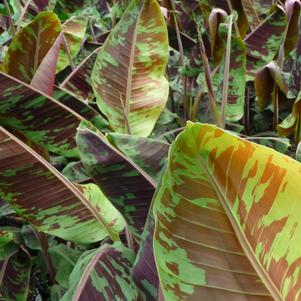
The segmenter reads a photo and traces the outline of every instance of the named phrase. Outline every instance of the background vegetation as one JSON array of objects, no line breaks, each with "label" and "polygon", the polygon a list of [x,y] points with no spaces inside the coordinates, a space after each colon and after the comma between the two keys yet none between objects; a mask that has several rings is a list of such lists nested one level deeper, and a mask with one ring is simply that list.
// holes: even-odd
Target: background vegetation
[{"label": "background vegetation", "polygon": [[163,300],[234,301],[301,300],[300,200],[301,146],[301,70],[300,0],[160,0],[75,0],[5,0],[0,3],[0,300],[62,300]]}]

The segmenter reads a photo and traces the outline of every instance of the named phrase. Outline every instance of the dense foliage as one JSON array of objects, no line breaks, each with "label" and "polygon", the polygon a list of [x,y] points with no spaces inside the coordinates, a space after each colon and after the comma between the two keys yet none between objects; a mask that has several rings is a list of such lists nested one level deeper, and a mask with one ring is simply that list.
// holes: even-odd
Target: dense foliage
[{"label": "dense foliage", "polygon": [[300,225],[301,193],[298,189],[301,177],[301,63],[300,0],[74,0],[2,0],[0,4],[0,300],[14,301],[39,300],[63,301],[124,300],[270,301],[274,300],[301,301],[301,270]]}]

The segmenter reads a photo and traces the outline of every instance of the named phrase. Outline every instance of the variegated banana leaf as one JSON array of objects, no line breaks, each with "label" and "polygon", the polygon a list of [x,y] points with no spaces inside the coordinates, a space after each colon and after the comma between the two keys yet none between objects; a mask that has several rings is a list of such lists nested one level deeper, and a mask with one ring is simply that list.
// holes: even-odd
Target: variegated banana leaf
[{"label": "variegated banana leaf", "polygon": [[82,101],[75,97],[67,91],[63,89],[57,88],[55,88],[52,97],[72,110],[87,120],[96,127],[96,128],[100,130],[104,130],[108,128],[109,124],[107,120],[94,109],[86,103]]},{"label": "variegated banana leaf", "polygon": [[262,110],[266,107],[272,102],[272,98],[275,97],[275,86],[278,90],[277,92],[279,95],[280,91],[287,102],[287,98],[294,98],[293,93],[289,89],[289,74],[282,71],[280,67],[275,61],[271,61],[271,62],[256,72],[255,81],[254,79],[255,93],[256,91],[258,105],[260,110]]},{"label": "variegated banana leaf", "polygon": [[86,170],[89,174],[99,186],[106,196],[112,203],[123,215],[131,230],[135,237],[139,239],[146,221],[153,194],[155,189],[155,184],[153,180],[133,162],[127,158],[110,144],[103,135],[95,133],[83,125],[78,130],[76,139],[81,158]]},{"label": "variegated banana leaf", "polygon": [[[51,50],[61,31],[61,25],[57,16],[50,12],[43,12],[37,15],[33,21],[18,32],[13,39],[6,54],[1,70],[24,82],[29,84],[32,80],[34,76],[44,59]],[[49,71],[52,70],[53,76],[55,75],[56,58],[49,59],[49,56],[48,59],[50,64],[47,64]]]},{"label": "variegated banana leaf", "polygon": [[93,98],[93,90],[91,84],[91,75],[92,71],[97,55],[99,48],[97,48],[89,55],[83,61],[80,65],[73,70],[70,74],[63,82],[60,87],[69,91],[80,99],[84,101],[88,101],[89,99]]},{"label": "variegated banana leaf", "polygon": [[190,123],[171,146],[168,166],[161,186],[154,201],[154,209],[156,224],[154,240],[154,252],[163,292],[166,301],[185,300],[219,300],[228,301],[238,300],[267,301],[278,300],[295,301],[300,299],[301,283],[300,264],[301,260],[300,237],[301,233],[300,220],[300,204],[301,192],[297,188],[301,179],[301,165],[296,161],[271,149],[248,142],[211,125]]},{"label": "variegated banana leaf", "polygon": [[[41,145],[52,152],[71,157],[78,157],[78,152],[76,147],[75,138],[76,130],[83,118],[75,112],[59,102],[34,89],[34,88],[11,77],[3,73],[0,73],[0,124],[17,130],[36,143]],[[79,105],[80,112],[85,108],[85,104],[81,104],[79,100],[76,100]]]},{"label": "variegated banana leaf", "polygon": [[225,44],[224,40],[220,37],[219,32],[219,27],[220,23],[222,23],[226,20],[227,14],[225,11],[219,8],[213,8],[209,16],[209,20],[208,20],[210,39],[211,53],[214,59],[216,64],[219,64],[224,56]]},{"label": "variegated banana leaf", "polygon": [[97,186],[93,184],[76,187],[72,184],[45,160],[27,146],[4,129],[0,127],[0,198],[8,202],[19,215],[32,224],[40,231],[60,237],[66,240],[70,240],[81,243],[89,243],[98,241],[109,235],[115,240],[118,238],[118,233],[124,229],[124,221],[120,214],[104,196]]},{"label": "variegated banana leaf", "polygon": [[28,301],[28,296],[32,264],[30,254],[23,249],[19,248],[20,249],[14,252],[4,260],[0,262],[0,299],[7,301]]},{"label": "variegated banana leaf", "polygon": [[284,47],[285,53],[283,53],[287,56],[295,47],[299,37],[299,31],[300,25],[299,21],[301,4],[300,0],[287,0],[285,3],[285,9],[288,20],[288,26],[285,38]]},{"label": "variegated banana leaf", "polygon": [[84,39],[87,26],[89,17],[87,15],[83,15],[79,15],[71,18],[65,22],[62,26],[62,33],[64,36],[65,42],[61,46],[56,67],[56,71],[57,73],[61,71],[71,64],[70,59],[73,60],[77,55],[79,51]]},{"label": "variegated banana leaf", "polygon": [[156,0],[132,0],[128,8],[125,12],[122,18],[112,31],[99,52],[92,74],[92,86],[97,98],[97,103],[101,111],[108,119],[112,128],[118,132],[135,134],[141,136],[148,136],[151,132],[160,114],[163,110],[168,96],[169,86],[164,74],[168,56],[168,39],[165,21],[161,13],[160,8]]},{"label": "variegated banana leaf", "polygon": [[123,244],[119,242],[112,245],[105,244],[98,249],[86,251],[79,259],[72,272],[69,278],[69,289],[60,301],[82,301],[117,300],[136,301],[138,296],[137,288],[131,278],[131,269],[135,256],[133,252],[122,245]]},{"label": "variegated banana leaf", "polygon": [[153,213],[151,209],[150,210],[143,232],[139,250],[132,271],[132,275],[133,279],[141,291],[144,293],[146,301],[154,301],[158,299],[159,278],[155,262],[154,254],[153,249],[153,239],[155,224]]},{"label": "variegated banana leaf", "polygon": [[242,0],[241,2],[246,15],[248,20],[249,25],[251,29],[251,30],[255,30],[260,24],[263,20],[260,16],[262,6],[260,4],[258,0]]},{"label": "variegated banana leaf", "polygon": [[92,182],[92,180],[88,174],[87,173],[81,161],[77,161],[75,162],[71,162],[67,165],[65,167],[62,171],[61,173],[70,181],[74,183],[81,183]]},{"label": "variegated banana leaf", "polygon": [[107,138],[111,144],[118,148],[124,155],[135,163],[153,179],[157,184],[161,176],[161,172],[166,162],[167,157],[170,144],[152,139],[131,135],[115,133],[108,133]]},{"label": "variegated banana leaf", "polygon": [[256,71],[273,60],[279,49],[284,40],[286,27],[287,27],[287,17],[284,10],[282,8],[278,7],[276,11],[272,13],[272,14],[244,39],[244,41],[247,47],[247,71],[250,76],[254,78]]},{"label": "variegated banana leaf", "polygon": [[[226,102],[225,107],[225,119],[230,122],[235,122],[241,119],[244,114],[244,105],[246,81],[246,46],[240,37],[236,37],[230,30],[232,25],[224,23],[221,23],[219,27],[220,31],[220,36],[226,45],[225,49],[225,53],[222,60],[218,76],[218,82],[216,94],[217,98],[218,99]],[[227,93],[224,94],[225,84]],[[228,80],[224,77],[228,75]],[[230,17],[234,18],[232,15]]]},{"label": "variegated banana leaf", "polygon": [[292,112],[277,126],[277,130],[280,135],[283,136],[288,136],[294,133],[294,135],[295,143],[299,143],[301,139],[301,92],[299,92],[299,94],[296,99],[293,105]]}]

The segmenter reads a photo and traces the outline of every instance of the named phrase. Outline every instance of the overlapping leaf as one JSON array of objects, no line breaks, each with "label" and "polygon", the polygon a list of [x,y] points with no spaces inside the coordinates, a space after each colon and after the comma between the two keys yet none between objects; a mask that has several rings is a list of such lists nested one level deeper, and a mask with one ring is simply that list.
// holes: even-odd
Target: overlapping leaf
[{"label": "overlapping leaf", "polygon": [[96,185],[92,184],[88,185],[75,187],[68,181],[55,169],[42,158],[28,147],[1,127],[0,138],[0,167],[1,171],[0,180],[0,197],[11,205],[17,213],[34,225],[42,232],[49,233],[65,239],[83,243],[88,243],[98,241],[109,235],[116,239],[117,233],[123,230],[124,224],[120,215],[103,195]]},{"label": "overlapping leaf", "polygon": [[[50,12],[42,12],[29,24],[17,33],[10,44],[9,48],[4,59],[2,70],[7,73],[24,82],[29,84],[38,71],[43,78],[46,69],[45,64],[47,65],[48,73],[54,78],[57,55],[57,45],[53,45],[60,35],[61,29],[61,25],[57,16]],[[42,70],[38,70],[42,63]],[[47,58],[47,62],[43,62],[45,58]]]},{"label": "overlapping leaf", "polygon": [[20,248],[9,256],[3,261],[0,262],[0,299],[5,300],[26,301],[28,300],[28,296],[30,279],[32,263],[31,262],[31,258],[27,251]]},{"label": "overlapping leaf", "polygon": [[108,121],[94,109],[86,103],[82,101],[81,101],[75,97],[67,91],[63,90],[64,89],[55,88],[52,97],[69,108],[77,113],[81,116],[83,117],[96,127],[97,129],[102,130],[107,129],[109,125]]},{"label": "overlapping leaf", "polygon": [[[3,73],[0,73],[0,123],[8,126],[21,132],[30,139],[36,143],[41,145],[50,151],[72,157],[78,157],[78,152],[76,146],[75,139],[76,129],[83,118],[67,107],[54,99],[46,96],[29,86]],[[78,108],[79,112],[85,111],[89,117],[94,118],[97,113],[91,115],[89,108],[78,100],[67,97],[66,105],[75,104],[71,107],[74,109]],[[59,99],[63,102],[64,97]]]},{"label": "overlapping leaf", "polygon": [[80,99],[86,101],[90,99],[93,94],[91,83],[91,76],[92,70],[99,50],[98,48],[91,53],[91,54],[87,56],[85,60],[75,69],[70,74],[63,82],[60,87],[65,89],[69,91],[75,95]]},{"label": "overlapping leaf", "polygon": [[153,179],[157,184],[161,175],[161,172],[165,164],[169,148],[169,144],[159,141],[152,139],[135,136],[131,135],[114,133],[109,133],[107,137],[111,144],[118,148],[124,155],[135,163]]},{"label": "overlapping leaf", "polygon": [[275,97],[275,87],[277,87],[282,94],[283,94],[284,98],[294,98],[294,96],[289,89],[289,74],[282,72],[280,67],[275,61],[271,61],[271,62],[262,68],[257,71],[256,74],[254,84],[256,93],[258,100],[259,109],[262,110],[272,102],[272,97]]},{"label": "overlapping leaf", "polygon": [[82,161],[86,170],[98,185],[107,197],[113,204],[116,208],[120,210],[133,233],[138,239],[142,232],[148,213],[155,187],[154,181],[134,163],[128,159],[108,142],[105,137],[90,130],[83,125],[78,131],[76,139]]},{"label": "overlapping leaf", "polygon": [[118,132],[136,134],[142,136],[148,136],[151,132],[157,120],[165,105],[169,90],[167,81],[164,76],[165,68],[168,56],[168,43],[166,26],[157,1],[153,0],[133,0],[119,22],[114,28],[99,52],[92,74],[92,85],[97,98],[97,102],[100,109],[107,117],[113,129]]},{"label": "overlapping leaf", "polygon": [[[217,92],[216,91],[217,98],[221,100],[223,97],[224,85],[227,85],[227,88],[224,101],[226,100],[225,115],[226,121],[235,122],[239,120],[243,117],[244,113],[245,85],[246,87],[246,48],[243,41],[230,32],[227,33],[230,25],[222,23],[220,26],[221,37],[225,40],[226,48],[225,54],[221,63],[219,74]],[[225,77],[225,70],[228,75],[228,81]],[[227,52],[229,56],[229,62],[227,62]],[[227,37],[230,33],[231,37]]]},{"label": "overlapping leaf", "polygon": [[287,18],[285,12],[282,8],[279,8],[274,12],[262,23],[244,39],[245,43],[247,47],[247,71],[250,76],[254,76],[257,70],[273,60],[278,51],[280,46],[283,42],[285,35],[285,31],[287,24]]},{"label": "overlapping leaf", "polygon": [[301,287],[301,276],[300,269],[301,251],[299,244],[301,228],[299,224],[300,191],[296,190],[301,176],[299,163],[268,148],[248,142],[210,125],[190,124],[183,133],[179,135],[171,148],[168,168],[164,176],[162,185],[155,199],[154,208],[156,223],[154,242],[155,256],[165,300],[284,300],[289,301],[298,300]]},{"label": "overlapping leaf", "polygon": [[60,301],[72,301],[87,300],[91,301],[106,300],[119,300],[136,301],[138,296],[138,292],[136,287],[130,276],[130,272],[134,259],[134,255],[132,251],[126,248],[120,243],[116,243],[110,246],[106,244],[95,250],[90,250],[86,252],[81,256],[69,278],[69,289]]},{"label": "overlapping leaf", "polygon": [[[62,32],[64,36],[66,43],[61,45],[61,48],[59,53],[58,62],[56,67],[56,71],[59,72],[66,68],[70,63],[70,59],[74,59],[78,53],[83,42],[87,26],[88,20],[88,16],[84,15],[78,15],[80,16],[73,17],[65,22],[62,26]],[[68,49],[65,48],[68,47]]]}]

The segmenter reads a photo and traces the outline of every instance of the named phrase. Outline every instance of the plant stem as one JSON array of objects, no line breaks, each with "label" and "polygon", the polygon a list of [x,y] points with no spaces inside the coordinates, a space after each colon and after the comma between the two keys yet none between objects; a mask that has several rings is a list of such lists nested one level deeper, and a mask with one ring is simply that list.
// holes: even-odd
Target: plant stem
[{"label": "plant stem", "polygon": [[[234,20],[234,26],[237,37],[240,37],[240,33],[239,28],[237,24],[236,20]],[[227,2],[231,15],[233,11],[233,9],[232,5],[231,0],[227,0]]]},{"label": "plant stem", "polygon": [[95,42],[96,44],[97,41],[95,33],[93,26],[92,19],[92,17],[89,17],[89,25],[91,33],[93,38],[93,42]]},{"label": "plant stem", "polygon": [[135,251],[133,239],[132,235],[129,230],[128,225],[126,225],[125,230],[125,231],[127,242],[128,247],[134,251]]},{"label": "plant stem", "polygon": [[[178,20],[176,14],[176,7],[175,2],[174,0],[170,0],[171,12],[174,21],[178,46],[179,48],[179,52],[180,56],[179,60],[181,67],[184,67],[184,50],[181,38],[180,30]],[[182,80],[184,92],[183,95],[183,101],[184,117],[187,121],[188,118],[189,112],[189,106],[188,101],[189,103],[187,92],[187,83],[188,79],[186,75],[183,75]]]},{"label": "plant stem", "polygon": [[217,126],[221,126],[221,120],[220,115],[218,111],[215,96],[214,89],[213,89],[211,73],[208,58],[206,54],[205,48],[200,30],[197,27],[198,33],[198,37],[203,65],[205,70],[205,77],[208,90],[208,95],[211,105],[211,109],[213,114],[214,120]]},{"label": "plant stem", "polygon": [[65,36],[63,32],[62,33],[62,38],[64,46],[64,47],[66,51],[70,66],[72,70],[72,72],[75,68],[75,66],[72,59],[69,46]]},{"label": "plant stem", "polygon": [[7,1],[8,0],[4,0],[5,7],[7,12],[10,26],[13,37],[16,33],[13,19],[9,5]]},{"label": "plant stem", "polygon": [[29,6],[32,0],[28,0],[28,1],[23,8],[20,16],[18,21],[17,30],[18,32],[21,28],[22,22]]},{"label": "plant stem", "polygon": [[225,128],[226,120],[226,108],[228,100],[228,95],[229,79],[231,51],[231,45],[232,31],[233,15],[230,16],[229,25],[227,39],[227,43],[225,57],[224,77],[223,82],[222,96],[221,107],[221,117],[222,125],[221,123],[222,128]]},{"label": "plant stem", "polygon": [[198,111],[202,96],[203,96],[203,92],[201,90],[196,97],[196,98],[192,107],[190,119],[191,121],[195,122],[197,113]]},{"label": "plant stem", "polygon": [[130,125],[129,123],[128,116],[128,112],[125,107],[125,106],[121,93],[120,94],[120,101],[123,109],[123,113],[124,117],[125,125],[127,132],[127,134],[131,135]]},{"label": "plant stem", "polygon": [[250,88],[246,87],[245,94],[244,115],[244,121],[245,131],[247,135],[249,135],[250,129],[250,109],[249,105],[250,105],[249,93],[249,89]]}]

